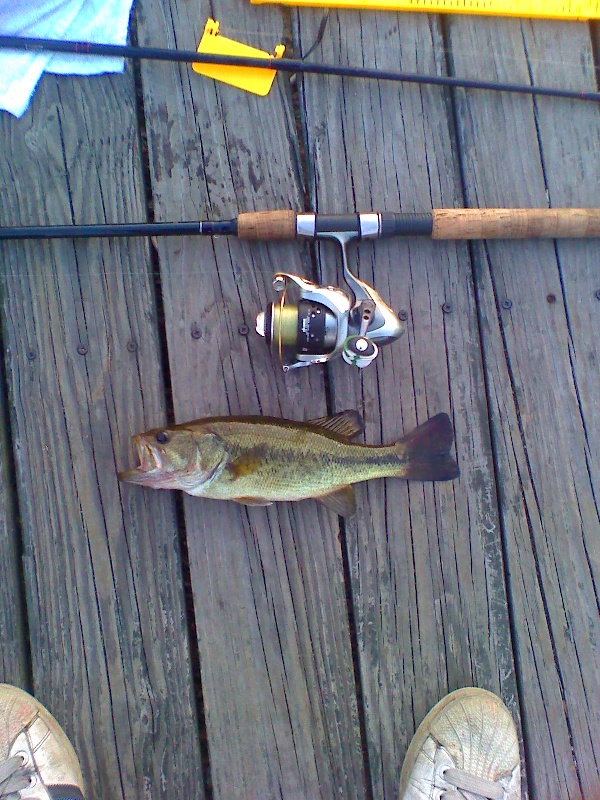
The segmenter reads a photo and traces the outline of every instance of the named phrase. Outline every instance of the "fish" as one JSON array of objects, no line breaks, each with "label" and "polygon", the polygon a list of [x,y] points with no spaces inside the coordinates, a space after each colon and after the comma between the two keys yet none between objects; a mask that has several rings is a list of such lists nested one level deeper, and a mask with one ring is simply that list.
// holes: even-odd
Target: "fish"
[{"label": "fish", "polygon": [[437,414],[391,445],[369,445],[350,441],[364,431],[364,422],[357,410],[349,409],[330,416],[302,422],[265,416],[207,417],[185,423],[156,428],[131,437],[138,453],[139,466],[119,473],[119,480],[157,489],[177,489],[194,496],[230,500],[250,506],[263,506],[279,501],[296,501],[314,497],[341,516],[351,516],[357,509],[353,484],[374,478],[393,477],[421,481],[446,481],[459,477],[459,466],[450,453],[454,438],[452,425],[446,412]]}]

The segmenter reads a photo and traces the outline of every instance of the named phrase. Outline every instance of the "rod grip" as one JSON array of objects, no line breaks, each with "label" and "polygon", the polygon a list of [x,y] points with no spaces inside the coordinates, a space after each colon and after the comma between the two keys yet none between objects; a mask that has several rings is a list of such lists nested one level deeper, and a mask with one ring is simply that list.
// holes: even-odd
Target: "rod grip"
[{"label": "rod grip", "polygon": [[600,236],[600,209],[596,208],[584,209],[553,208],[527,209],[490,209],[434,209],[432,239],[494,239],[583,237]]},{"label": "rod grip", "polygon": [[296,238],[296,213],[291,210],[274,210],[270,211],[250,212],[239,214],[237,220],[238,238],[249,240],[258,240],[262,241],[292,239]]}]

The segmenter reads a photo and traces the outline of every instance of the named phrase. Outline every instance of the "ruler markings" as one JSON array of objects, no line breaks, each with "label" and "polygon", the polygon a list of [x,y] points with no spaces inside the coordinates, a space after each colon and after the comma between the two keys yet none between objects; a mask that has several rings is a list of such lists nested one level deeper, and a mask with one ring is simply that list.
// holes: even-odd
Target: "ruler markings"
[{"label": "ruler markings", "polygon": [[459,13],[502,16],[546,18],[551,19],[577,20],[600,19],[600,0],[535,0],[251,0],[254,4],[274,3],[297,6],[301,5],[322,7],[326,6],[373,10],[441,12],[442,13]]}]

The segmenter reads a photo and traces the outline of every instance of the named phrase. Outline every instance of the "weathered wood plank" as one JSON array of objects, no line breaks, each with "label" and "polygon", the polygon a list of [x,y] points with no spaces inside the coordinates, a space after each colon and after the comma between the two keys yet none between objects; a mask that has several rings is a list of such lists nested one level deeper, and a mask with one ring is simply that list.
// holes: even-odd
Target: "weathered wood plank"
[{"label": "weathered wood plank", "polygon": [[[214,501],[186,497],[185,514],[215,798],[363,798],[365,788],[337,518],[311,502],[268,509],[249,509]],[[310,264],[296,244],[268,246],[223,239],[197,240],[159,241],[159,245],[175,415],[179,421],[210,414],[262,413],[301,419],[323,415],[326,410],[322,374],[317,370],[285,376],[253,330],[255,314],[273,299],[271,277],[278,268],[306,274]],[[302,187],[298,175],[295,127],[286,80],[280,78],[264,100],[197,76],[186,66],[144,65],[144,93],[156,214],[159,219],[231,218],[241,211],[302,207]],[[198,44],[205,20],[196,9],[182,3],[146,0],[138,7],[138,28],[141,43],[192,49]],[[283,34],[281,12],[227,1],[211,7],[222,32],[270,51]],[[248,338],[238,334],[240,323],[250,327]]]},{"label": "weathered wood plank", "polygon": [[[492,243],[474,246],[483,340],[517,645],[523,717],[532,787],[537,797],[589,797],[598,792],[600,755],[600,714],[596,700],[600,691],[598,591],[600,568],[598,493],[600,489],[599,448],[600,377],[598,371],[599,305],[593,294],[598,287],[598,242]],[[477,92],[458,92],[456,110],[466,196],[470,205],[561,206],[598,206],[600,169],[595,157],[600,139],[598,108],[575,102],[508,97],[494,98]],[[588,28],[582,24],[561,25],[539,22],[454,20],[448,32],[456,74],[582,89],[595,89],[593,60]],[[505,300],[513,302],[510,310],[501,306]]]},{"label": "weathered wood plank", "polygon": [[[148,248],[142,241],[4,243],[2,250],[2,309],[7,375],[14,418],[13,432],[24,539],[27,596],[35,693],[61,721],[79,753],[90,798],[204,797],[180,568],[178,533],[171,498],[136,494],[119,484],[115,471],[129,462],[129,434],[165,417],[164,400]],[[27,114],[20,121],[1,117],[0,183],[3,188],[2,225],[142,220],[144,203],[132,75],[123,76],[88,79],[44,79]]]},{"label": "weathered wood plank", "polygon": [[[29,653],[29,644],[26,625],[23,585],[23,569],[21,557],[21,543],[17,512],[17,502],[14,486],[12,443],[10,437],[7,402],[3,391],[0,391],[0,641],[3,645],[0,649],[0,682],[8,683],[26,689],[31,689],[28,663]],[[4,367],[0,363],[0,386],[4,387]]]},{"label": "weathered wood plank", "polygon": [[[454,422],[461,479],[451,484],[405,484],[395,480],[368,484],[359,494],[359,513],[347,528],[373,794],[377,798],[397,798],[400,769],[412,733],[429,708],[449,691],[463,685],[480,685],[501,694],[517,716],[516,691],[477,319],[468,252],[464,244],[396,241],[358,246],[359,272],[396,308],[409,312],[405,337],[382,351],[376,364],[359,373],[340,363],[332,369],[335,408],[354,403],[365,412],[367,442],[391,441],[437,412],[448,411]],[[462,206],[447,96],[439,89],[306,76],[302,87],[311,200],[317,209],[331,212],[379,210],[427,211],[432,207]],[[428,16],[332,12],[327,31],[315,57],[327,61],[442,74],[445,67],[442,39],[436,19]],[[302,11],[295,19],[299,48],[305,52],[315,38],[321,14]],[[322,248],[324,281],[334,279],[333,256]]]}]

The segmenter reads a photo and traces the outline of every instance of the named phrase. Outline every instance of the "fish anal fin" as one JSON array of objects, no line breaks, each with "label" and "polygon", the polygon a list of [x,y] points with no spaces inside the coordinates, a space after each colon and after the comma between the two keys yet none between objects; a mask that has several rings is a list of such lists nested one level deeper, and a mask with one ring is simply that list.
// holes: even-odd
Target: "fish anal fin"
[{"label": "fish anal fin", "polygon": [[316,426],[327,430],[341,437],[348,439],[352,439],[363,432],[365,426],[362,418],[358,411],[349,409],[330,416],[309,420],[308,424]]},{"label": "fish anal fin", "polygon": [[273,501],[267,500],[263,498],[249,497],[239,497],[235,498],[230,498],[235,502],[249,506],[268,506],[273,504]]},{"label": "fish anal fin", "polygon": [[327,494],[315,498],[340,516],[352,516],[355,512],[356,508],[354,488],[350,485],[345,485],[339,489]]}]

